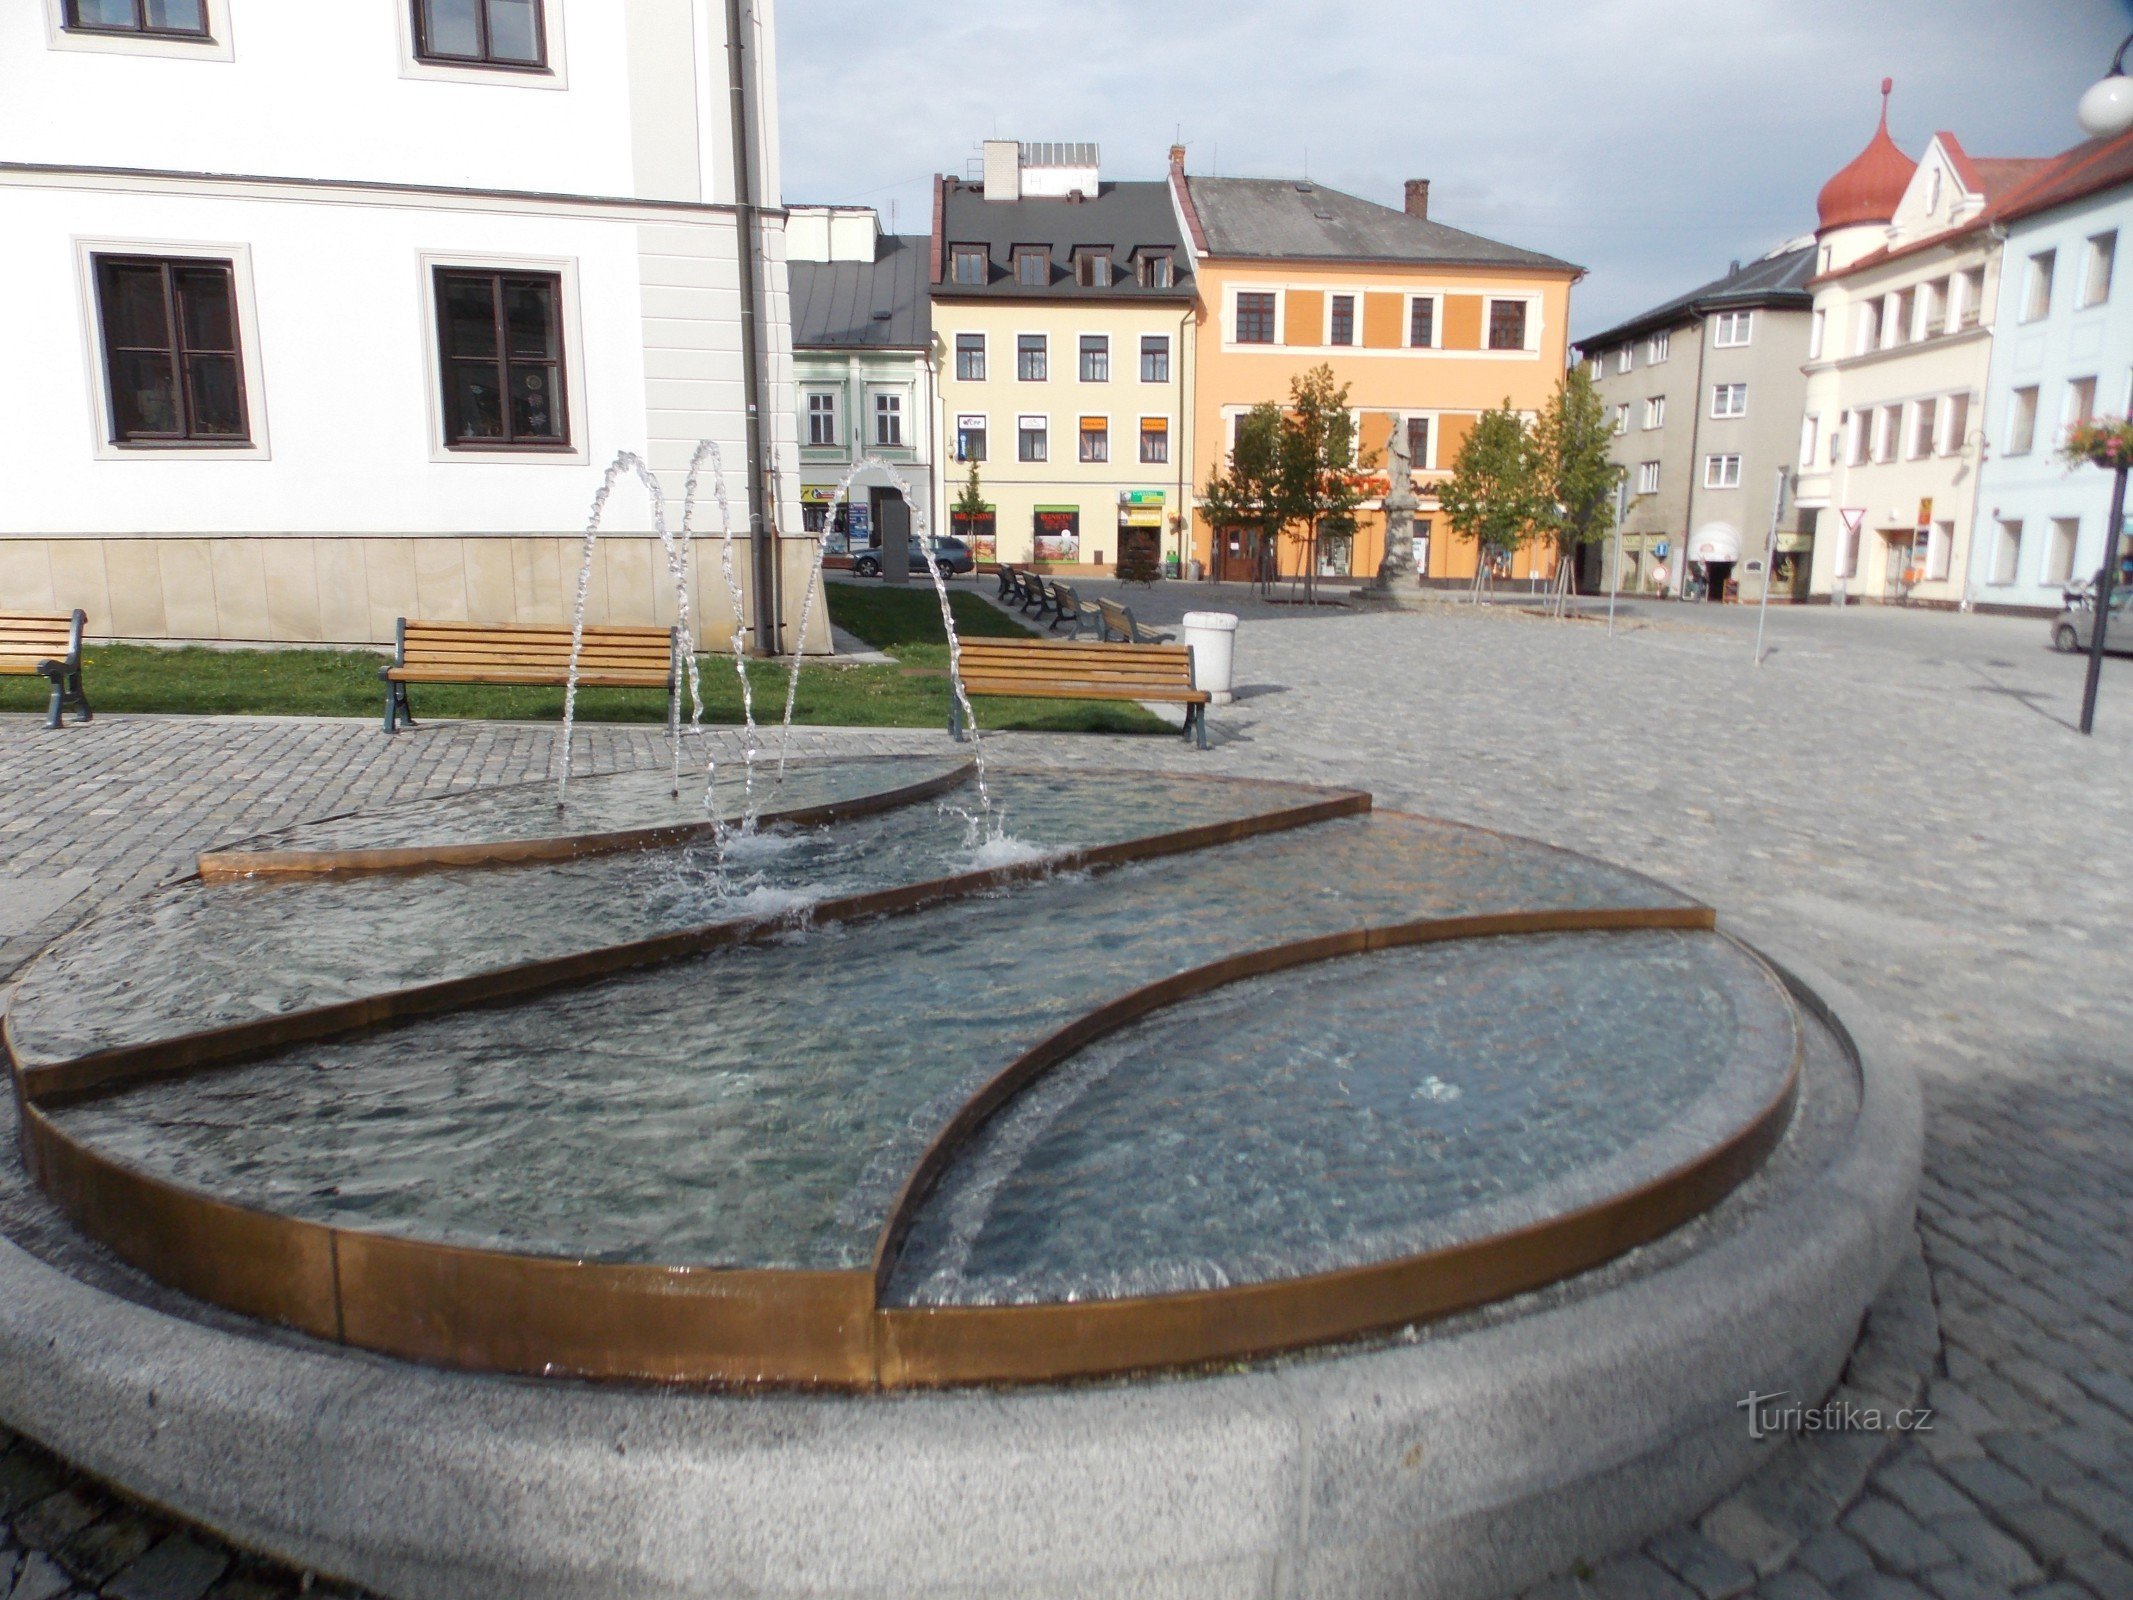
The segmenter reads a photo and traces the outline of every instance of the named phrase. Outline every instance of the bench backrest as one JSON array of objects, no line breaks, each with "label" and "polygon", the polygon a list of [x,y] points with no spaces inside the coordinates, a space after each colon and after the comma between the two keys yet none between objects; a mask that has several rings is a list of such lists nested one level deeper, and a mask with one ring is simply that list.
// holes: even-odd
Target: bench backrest
[{"label": "bench backrest", "polygon": [[1010,676],[1031,676],[1077,682],[1109,682],[1191,688],[1193,684],[1192,649],[1182,645],[1115,645],[1060,643],[1043,640],[972,639],[962,644],[962,669],[967,679],[987,679]]},{"label": "bench backrest", "polygon": [[0,613],[0,658],[32,662],[43,660],[70,662],[75,659],[86,620],[84,613],[78,610],[67,616]]},{"label": "bench backrest", "polygon": [[1054,583],[1053,588],[1058,601],[1059,609],[1063,612],[1078,611],[1081,603],[1077,593],[1071,585],[1062,581]]},{"label": "bench backrest", "polygon": [[1137,638],[1138,626],[1129,609],[1114,600],[1103,598],[1097,602],[1106,629],[1124,635],[1129,642]]},{"label": "bench backrest", "polygon": [[[450,667],[472,669],[487,667],[548,668],[567,674],[572,648],[572,628],[565,626],[494,626],[466,623],[427,623],[402,620],[400,638],[400,664],[411,667]],[[583,671],[656,673],[662,680],[673,668],[675,657],[674,631],[655,627],[585,627],[579,665]]]}]

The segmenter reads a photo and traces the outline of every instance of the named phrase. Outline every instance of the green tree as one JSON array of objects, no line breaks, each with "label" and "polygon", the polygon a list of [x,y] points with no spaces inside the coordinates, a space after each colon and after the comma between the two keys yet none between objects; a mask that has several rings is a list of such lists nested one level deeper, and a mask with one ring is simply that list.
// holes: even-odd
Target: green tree
[{"label": "green tree", "polygon": [[1574,590],[1578,549],[1605,540],[1614,529],[1616,492],[1621,470],[1609,454],[1613,433],[1606,408],[1583,363],[1569,370],[1532,432],[1542,501],[1534,535],[1553,541],[1559,569]]},{"label": "green tree", "polygon": [[1250,540],[1254,571],[1263,589],[1271,579],[1271,555],[1287,517],[1284,489],[1283,417],[1279,405],[1266,401],[1239,420],[1227,472],[1218,465],[1201,491],[1198,508],[1218,540],[1230,529],[1242,529]]},{"label": "green tree", "polygon": [[1337,384],[1332,366],[1322,364],[1292,381],[1289,407],[1282,417],[1282,501],[1286,526],[1303,547],[1302,571],[1305,594],[1314,595],[1321,539],[1328,534],[1354,533],[1356,510],[1367,496],[1359,473],[1376,459],[1360,448],[1355,420],[1349,406],[1350,386]]},{"label": "green tree", "polygon": [[973,461],[965,484],[952,508],[954,515],[974,521],[986,515],[992,509],[983,494],[978,463]]},{"label": "green tree", "polygon": [[1478,593],[1491,566],[1525,544],[1553,515],[1553,502],[1548,497],[1534,436],[1506,397],[1503,407],[1482,414],[1459,452],[1450,478],[1438,491],[1442,511],[1457,537],[1476,542],[1478,555],[1475,587]]}]

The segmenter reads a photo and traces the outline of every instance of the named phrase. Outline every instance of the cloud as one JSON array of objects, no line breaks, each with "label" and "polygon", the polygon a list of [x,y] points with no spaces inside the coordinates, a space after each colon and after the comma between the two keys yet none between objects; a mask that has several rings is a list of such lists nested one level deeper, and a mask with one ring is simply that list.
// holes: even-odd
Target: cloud
[{"label": "cloud", "polygon": [[1881,76],[1897,78],[1891,131],[1914,155],[1935,129],[1952,129],[1974,155],[2046,155],[2077,141],[2073,104],[2107,65],[2133,14],[2133,0],[1504,0],[1489,5],[1428,0],[1166,0],[1028,0],[982,9],[930,0],[784,0],[778,11],[785,188],[790,199],[894,205],[903,232],[929,226],[931,173],[967,171],[985,137],[1099,141],[1108,177],[1160,177],[1172,138],[1182,133],[1194,172],[1302,175],[1397,206],[1406,177],[1430,177],[1439,219],[1587,265],[1575,302],[1575,330],[1587,333],[1682,291],[1813,227],[1815,192],[1872,134]]}]

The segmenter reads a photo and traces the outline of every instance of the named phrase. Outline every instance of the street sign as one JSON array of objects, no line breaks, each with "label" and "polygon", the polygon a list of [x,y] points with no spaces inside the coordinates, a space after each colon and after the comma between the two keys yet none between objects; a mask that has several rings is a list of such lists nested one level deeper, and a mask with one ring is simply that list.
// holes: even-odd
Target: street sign
[{"label": "street sign", "polygon": [[1670,555],[1670,542],[1664,539],[1655,542],[1652,547],[1652,552],[1656,559],[1663,561]]},{"label": "street sign", "polygon": [[1930,525],[1933,519],[1934,500],[1930,498],[1923,498],[1920,502],[1915,526],[1926,527]]},{"label": "street sign", "polygon": [[1842,508],[1839,513],[1843,526],[1848,534],[1856,536],[1862,532],[1867,512],[1865,508]]}]

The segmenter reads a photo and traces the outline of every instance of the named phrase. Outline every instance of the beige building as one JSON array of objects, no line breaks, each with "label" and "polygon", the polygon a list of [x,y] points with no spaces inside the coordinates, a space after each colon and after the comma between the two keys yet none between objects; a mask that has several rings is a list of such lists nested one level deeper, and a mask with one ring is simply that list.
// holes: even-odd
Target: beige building
[{"label": "beige building", "polygon": [[1195,289],[1165,183],[1102,181],[1097,146],[988,142],[983,184],[938,178],[932,246],[932,318],[940,376],[942,505],[954,507],[976,465],[988,511],[976,519],[952,513],[952,530],[973,543],[979,562],[1033,563],[1052,571],[1108,571],[1130,545],[1159,559],[1178,553],[1190,482],[1188,388]]},{"label": "beige building", "polygon": [[1885,86],[1882,122],[1868,148],[1821,192],[1815,297],[1800,448],[1800,504],[1821,518],[1810,585],[1815,596],[1946,606],[1965,603],[1984,440],[1983,400],[1989,373],[2002,248],[1990,224],[1993,203],[2041,165],[2037,160],[1975,160],[1950,132],[1937,133],[1915,164],[1889,138]]}]

